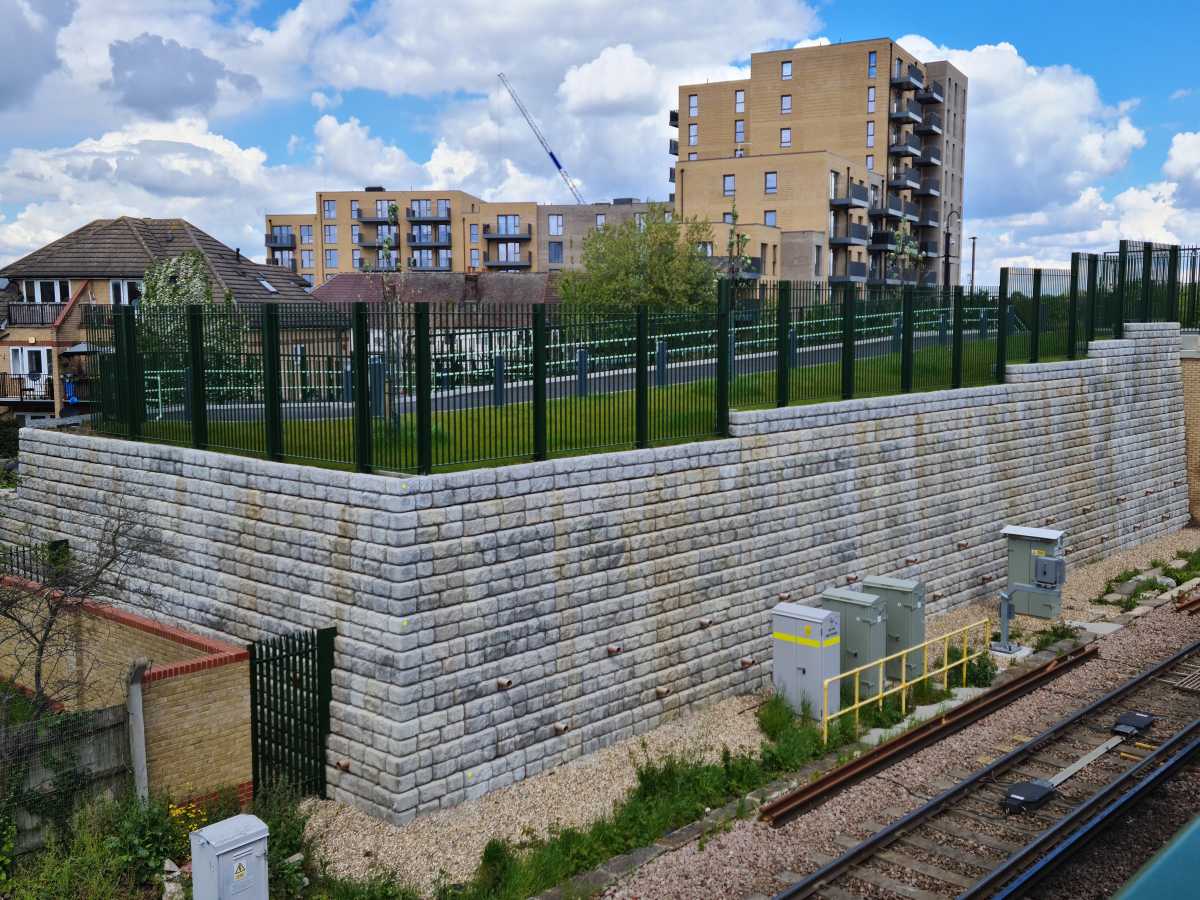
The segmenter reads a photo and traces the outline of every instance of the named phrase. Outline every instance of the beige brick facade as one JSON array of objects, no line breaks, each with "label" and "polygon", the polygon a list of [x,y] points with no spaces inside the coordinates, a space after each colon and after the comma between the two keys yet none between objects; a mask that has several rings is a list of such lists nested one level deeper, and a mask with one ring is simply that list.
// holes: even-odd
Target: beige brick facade
[{"label": "beige brick facade", "polygon": [[1188,476],[1189,508],[1193,521],[1200,521],[1200,349],[1184,350],[1180,357],[1186,431],[1186,465]]}]

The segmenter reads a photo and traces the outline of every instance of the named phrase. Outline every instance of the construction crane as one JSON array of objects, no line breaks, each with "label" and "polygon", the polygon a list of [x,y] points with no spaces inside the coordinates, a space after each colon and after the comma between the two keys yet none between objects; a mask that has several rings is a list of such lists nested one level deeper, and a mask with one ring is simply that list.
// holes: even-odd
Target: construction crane
[{"label": "construction crane", "polygon": [[578,204],[585,204],[585,201],[569,175],[558,159],[531,115],[522,102],[504,73],[499,73],[498,77],[505,87],[537,139],[553,163],[564,182]]}]

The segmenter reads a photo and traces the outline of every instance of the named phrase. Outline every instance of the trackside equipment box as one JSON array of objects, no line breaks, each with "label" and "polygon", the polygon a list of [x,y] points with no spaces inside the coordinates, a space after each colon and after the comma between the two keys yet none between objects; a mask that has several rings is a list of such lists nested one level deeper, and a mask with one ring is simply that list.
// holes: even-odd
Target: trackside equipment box
[{"label": "trackside equipment box", "polygon": [[1062,556],[1062,531],[1048,529],[1007,526],[1001,531],[1007,540],[1008,574],[1007,590],[1015,613],[1056,620],[1061,612],[1061,589],[1065,581],[1065,561]]},{"label": "trackside equipment box", "polygon": [[[814,716],[819,719],[822,714],[824,680],[839,674],[840,631],[838,614],[833,611],[784,602],[775,606],[772,613],[773,679],[775,691],[783,695],[798,714],[806,700]],[[837,684],[831,686],[827,714],[836,713],[840,707]]]},{"label": "trackside equipment box", "polygon": [[[868,576],[863,581],[864,593],[879,596],[884,600],[886,609],[886,631],[885,656],[890,656],[904,650],[922,645],[925,640],[925,589],[923,583],[916,580],[892,578],[885,576]],[[905,660],[897,659],[889,661],[886,665],[886,675],[889,679],[900,680],[902,662],[906,663],[908,680],[919,678],[922,671],[922,653],[912,653]]]},{"label": "trackside equipment box", "polygon": [[[843,588],[834,588],[823,591],[818,606],[839,612],[841,629],[841,670],[845,672],[880,659],[885,655],[886,638],[886,604],[879,595]],[[859,699],[875,695],[882,690],[878,669],[872,669],[859,674]],[[854,679],[850,678],[842,682],[848,691],[853,691]]]},{"label": "trackside equipment box", "polygon": [[268,900],[267,840],[269,828],[254,815],[240,814],[205,827],[191,833],[193,896],[196,900]]}]

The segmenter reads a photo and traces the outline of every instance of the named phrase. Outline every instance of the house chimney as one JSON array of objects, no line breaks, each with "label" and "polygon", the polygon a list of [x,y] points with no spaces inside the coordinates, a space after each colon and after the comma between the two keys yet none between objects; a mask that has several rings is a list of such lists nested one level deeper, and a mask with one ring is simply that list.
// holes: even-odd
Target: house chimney
[{"label": "house chimney", "polygon": [[235,255],[236,261],[240,262],[240,248],[235,248]]}]

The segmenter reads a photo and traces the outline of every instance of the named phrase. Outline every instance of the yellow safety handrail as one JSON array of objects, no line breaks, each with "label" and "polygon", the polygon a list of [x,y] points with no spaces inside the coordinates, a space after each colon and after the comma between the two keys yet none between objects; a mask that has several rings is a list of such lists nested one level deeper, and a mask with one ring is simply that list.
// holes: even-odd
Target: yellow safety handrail
[{"label": "yellow safety handrail", "polygon": [[[911,686],[941,674],[943,682],[943,690],[948,690],[949,670],[961,666],[963,683],[965,687],[968,663],[986,653],[990,637],[990,620],[984,619],[929,639],[922,643],[823,680],[823,702],[821,710],[823,740],[827,742],[830,722],[853,711],[857,730],[860,708],[876,702],[881,708],[885,697],[900,693],[901,715],[907,715],[907,691]],[[854,703],[829,714],[830,685],[837,683],[840,697],[841,683],[849,677],[854,677]],[[877,670],[880,690],[865,699],[861,698],[861,674],[872,670]],[[886,664],[897,659],[901,660],[899,682],[884,690],[885,680],[884,673]],[[920,678],[908,679],[908,655],[922,652],[922,669]],[[941,643],[942,666],[931,670],[929,648]],[[961,635],[961,658],[953,661],[949,659],[950,642]],[[970,634],[975,629],[980,629],[982,633],[975,652],[968,652]]]}]

